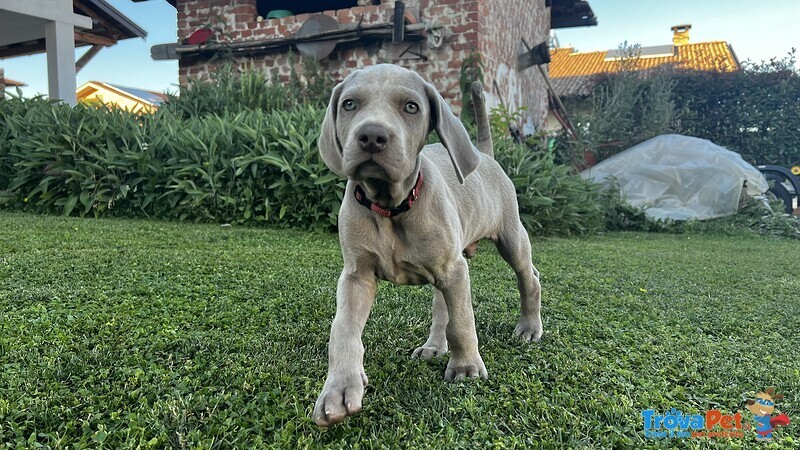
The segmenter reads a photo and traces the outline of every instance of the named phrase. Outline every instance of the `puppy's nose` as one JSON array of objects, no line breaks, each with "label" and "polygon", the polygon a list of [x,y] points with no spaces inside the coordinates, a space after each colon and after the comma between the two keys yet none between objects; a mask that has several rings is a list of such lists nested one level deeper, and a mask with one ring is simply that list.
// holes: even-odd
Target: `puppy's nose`
[{"label": "puppy's nose", "polygon": [[358,134],[358,141],[362,150],[369,153],[379,153],[385,149],[389,139],[389,135],[387,130],[383,126],[371,124],[362,126]]}]

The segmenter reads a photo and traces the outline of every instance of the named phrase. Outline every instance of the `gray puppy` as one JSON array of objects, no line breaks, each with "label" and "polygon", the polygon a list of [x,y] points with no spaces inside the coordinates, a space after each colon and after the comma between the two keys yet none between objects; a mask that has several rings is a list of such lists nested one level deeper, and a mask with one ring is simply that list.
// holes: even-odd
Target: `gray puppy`
[{"label": "gray puppy", "polygon": [[[431,284],[434,288],[433,319],[428,340],[413,352],[413,357],[430,358],[451,352],[444,380],[456,381],[466,377],[488,377],[479,351],[471,300],[469,271],[463,254],[472,255],[478,240],[489,237],[517,275],[522,310],[514,332],[525,340],[538,340],[541,335],[539,272],[532,266],[530,240],[520,221],[514,185],[492,157],[491,137],[480,84],[473,85],[480,151],[473,146],[465,129],[432,85],[413,72],[395,65],[382,64],[355,71],[333,89],[319,140],[320,153],[326,165],[334,172],[349,179],[339,215],[339,233],[344,265],[337,287],[337,307],[329,342],[329,368],[325,384],[315,406],[314,419],[319,426],[330,426],[359,411],[367,379],[363,366],[362,332],[375,299],[378,279],[405,285]],[[443,144],[425,145],[428,134],[435,129]]]}]

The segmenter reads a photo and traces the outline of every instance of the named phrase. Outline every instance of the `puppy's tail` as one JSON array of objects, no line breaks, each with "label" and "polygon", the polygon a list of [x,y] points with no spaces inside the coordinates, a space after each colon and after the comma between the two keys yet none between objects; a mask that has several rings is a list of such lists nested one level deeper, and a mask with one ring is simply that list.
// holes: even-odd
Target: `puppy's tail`
[{"label": "puppy's tail", "polygon": [[493,146],[491,133],[487,111],[486,112],[485,99],[483,93],[483,87],[480,81],[476,81],[471,84],[471,95],[475,120],[477,127],[477,134],[476,147],[482,152],[493,158]]}]

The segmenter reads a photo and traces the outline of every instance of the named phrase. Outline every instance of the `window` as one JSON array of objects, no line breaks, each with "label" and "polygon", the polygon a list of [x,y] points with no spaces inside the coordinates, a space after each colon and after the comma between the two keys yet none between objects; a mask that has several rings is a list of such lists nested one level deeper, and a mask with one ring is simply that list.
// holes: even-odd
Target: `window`
[{"label": "window", "polygon": [[380,4],[380,0],[368,0],[367,2],[356,0],[257,0],[257,10],[259,15],[266,18],[270,11],[283,10],[287,10],[295,15],[307,13],[319,13],[326,10],[336,10],[354,7],[364,3],[373,4]]}]

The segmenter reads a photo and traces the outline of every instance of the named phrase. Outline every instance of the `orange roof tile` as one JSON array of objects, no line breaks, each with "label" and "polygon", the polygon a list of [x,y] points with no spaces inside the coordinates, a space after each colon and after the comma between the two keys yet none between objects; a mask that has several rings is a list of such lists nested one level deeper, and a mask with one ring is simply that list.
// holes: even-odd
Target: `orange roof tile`
[{"label": "orange roof tile", "polygon": [[[648,69],[670,64],[678,68],[700,70],[730,71],[739,70],[739,63],[731,47],[723,40],[714,42],[692,43],[675,46],[675,54],[670,56],[641,57],[635,63],[635,69]],[[549,65],[549,73],[551,78],[582,76],[619,71],[620,60],[606,60],[607,51],[601,51],[581,53],[573,52],[572,48],[551,49],[551,61]]]},{"label": "orange roof tile", "polygon": [[0,84],[2,84],[6,86],[7,87],[22,87],[27,86],[25,83],[11,79],[2,77],[0,77]]}]

